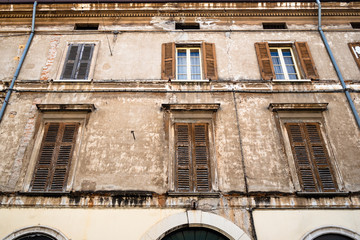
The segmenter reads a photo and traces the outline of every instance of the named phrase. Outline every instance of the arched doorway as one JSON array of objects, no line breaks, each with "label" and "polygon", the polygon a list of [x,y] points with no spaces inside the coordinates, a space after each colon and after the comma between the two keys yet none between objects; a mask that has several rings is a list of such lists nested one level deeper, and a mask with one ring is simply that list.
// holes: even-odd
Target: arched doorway
[{"label": "arched doorway", "polygon": [[24,235],[17,238],[14,240],[56,240],[56,239],[48,235],[40,233],[33,233],[25,235]]},{"label": "arched doorway", "polygon": [[228,240],[230,239],[221,234],[213,230],[207,228],[197,227],[188,227],[186,228],[181,228],[172,232],[171,232],[165,236],[162,240]]},{"label": "arched doorway", "polygon": [[343,235],[337,234],[325,234],[323,235],[322,235],[318,237],[314,238],[314,240],[354,240],[354,239]]}]

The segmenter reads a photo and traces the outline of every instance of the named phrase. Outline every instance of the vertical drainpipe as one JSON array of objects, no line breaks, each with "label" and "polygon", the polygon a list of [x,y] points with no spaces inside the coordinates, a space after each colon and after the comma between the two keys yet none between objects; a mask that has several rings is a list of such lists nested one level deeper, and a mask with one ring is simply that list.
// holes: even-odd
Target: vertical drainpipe
[{"label": "vertical drainpipe", "polygon": [[335,69],[345,93],[346,97],[348,101],[353,114],[357,123],[359,130],[360,128],[360,119],[359,115],[351,98],[350,94],[346,85],[343,78],[339,68],[333,55],[329,45],[322,29],[321,24],[321,5],[320,0],[316,0],[316,2],[318,6],[318,30],[325,45],[327,51],[331,59],[333,65]]},{"label": "vertical drainpipe", "polygon": [[3,104],[1,109],[0,116],[0,124],[1,122],[6,108],[13,90],[14,84],[15,86],[15,81],[16,81],[19,74],[24,61],[28,51],[34,35],[35,19],[36,11],[37,1],[35,1],[33,6],[32,21],[31,33],[29,37],[23,53],[21,57],[14,75],[7,93]]}]

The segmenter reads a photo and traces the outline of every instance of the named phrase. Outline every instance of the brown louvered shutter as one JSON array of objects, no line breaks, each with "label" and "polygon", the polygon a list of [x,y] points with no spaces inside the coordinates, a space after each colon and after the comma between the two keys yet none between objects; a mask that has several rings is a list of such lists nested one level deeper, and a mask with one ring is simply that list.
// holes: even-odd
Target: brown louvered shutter
[{"label": "brown louvered shutter", "polygon": [[353,43],[348,43],[348,45],[353,56],[356,62],[358,67],[360,68],[360,50],[356,51],[356,47],[358,49],[360,49],[360,42],[355,42]]},{"label": "brown louvered shutter", "polygon": [[319,76],[312,57],[307,43],[305,42],[295,42],[296,51],[297,51],[302,69],[303,69],[305,74],[305,78],[314,80],[318,80],[319,78]]},{"label": "brown louvered shutter", "polygon": [[171,43],[166,43],[162,44],[162,67],[161,78],[166,80],[175,78],[175,71],[176,73],[175,66],[175,43],[173,42]]},{"label": "brown louvered shutter", "polygon": [[256,52],[259,65],[261,76],[263,80],[270,80],[275,79],[275,76],[274,69],[271,57],[269,46],[267,42],[256,42],[255,45]]},{"label": "brown louvered shutter", "polygon": [[176,185],[177,191],[184,192],[188,192],[192,190],[191,187],[192,178],[191,169],[191,124],[183,124],[177,123],[179,124],[175,124],[175,128],[176,144],[175,143],[176,151]]},{"label": "brown louvered shutter", "polygon": [[89,73],[92,56],[94,45],[95,44],[83,44],[82,47],[79,58],[79,62],[77,66],[77,71],[75,75],[75,79],[79,79],[79,80],[83,79],[87,79]]},{"label": "brown louvered shutter", "polygon": [[35,169],[30,191],[39,191],[43,192],[50,191],[64,191],[65,186],[72,157],[78,127],[79,123],[47,123],[45,127],[45,132],[39,156]]},{"label": "brown louvered shutter", "polygon": [[196,191],[201,192],[208,192],[210,189],[210,179],[209,158],[208,135],[207,124],[193,124],[194,140],[193,144],[194,148],[193,154],[194,154],[193,160],[194,159],[195,178],[194,180]]},{"label": "brown louvered shutter", "polygon": [[318,123],[287,123],[286,126],[289,136],[292,150],[303,190],[307,192],[331,192],[336,191],[336,184],[330,167],[328,155],[325,146],[324,142],[321,136],[319,125]]},{"label": "brown louvered shutter", "polygon": [[320,131],[320,127],[318,123],[305,123],[305,130],[307,137],[310,151],[315,167],[318,180],[320,189],[324,192],[331,192],[336,191],[336,183],[330,166],[328,154],[326,150],[325,144],[322,138]]},{"label": "brown louvered shutter", "polygon": [[204,78],[207,79],[216,80],[218,79],[217,68],[216,57],[215,44],[213,43],[209,43],[203,42],[202,47],[204,63]]}]

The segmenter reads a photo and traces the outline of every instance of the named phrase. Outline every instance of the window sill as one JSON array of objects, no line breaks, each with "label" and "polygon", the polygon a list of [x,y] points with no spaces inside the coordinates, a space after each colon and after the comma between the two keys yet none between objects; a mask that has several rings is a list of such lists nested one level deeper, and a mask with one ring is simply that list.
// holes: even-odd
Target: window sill
[{"label": "window sill", "polygon": [[89,79],[60,79],[56,80],[53,80],[53,82],[90,82],[93,80]]},{"label": "window sill", "polygon": [[168,196],[181,197],[195,196],[200,197],[209,197],[216,198],[220,196],[220,192],[168,192]]},{"label": "window sill", "polygon": [[273,79],[272,81],[275,83],[298,83],[307,82],[311,82],[311,79],[298,79],[294,80],[286,79],[278,80],[280,79]]},{"label": "window sill", "polygon": [[189,83],[204,82],[211,82],[208,80],[171,80],[171,82],[180,83],[184,83],[191,82]]},{"label": "window sill", "polygon": [[349,196],[350,193],[348,192],[296,192],[296,195],[303,197],[328,197],[345,196]]}]

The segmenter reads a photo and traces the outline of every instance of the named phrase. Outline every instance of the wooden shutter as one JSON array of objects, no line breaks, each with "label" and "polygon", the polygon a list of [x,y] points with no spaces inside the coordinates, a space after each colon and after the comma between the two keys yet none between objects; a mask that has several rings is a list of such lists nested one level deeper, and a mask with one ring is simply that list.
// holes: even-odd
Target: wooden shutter
[{"label": "wooden shutter", "polygon": [[360,52],[356,52],[355,47],[356,47],[360,48],[360,42],[356,42],[352,43],[348,43],[348,45],[355,60],[359,68],[360,68]]},{"label": "wooden shutter", "polygon": [[216,57],[215,44],[213,43],[209,43],[203,42],[202,47],[203,56],[204,74],[204,78],[207,79],[216,80],[218,79],[217,68]]},{"label": "wooden shutter", "polygon": [[173,42],[171,43],[166,43],[162,44],[162,69],[161,78],[166,80],[175,78],[175,71],[176,73],[175,66],[175,43]]},{"label": "wooden shutter", "polygon": [[201,192],[208,192],[210,189],[210,177],[209,160],[208,133],[207,124],[193,124],[194,141],[193,144],[194,149],[193,153],[195,176],[194,182],[196,186],[195,187],[196,191]]},{"label": "wooden shutter", "polygon": [[78,54],[80,51],[79,45],[70,45],[68,49],[67,55],[63,72],[61,79],[74,79],[75,71],[77,64]]},{"label": "wooden shutter", "polygon": [[306,123],[304,125],[310,151],[313,162],[315,166],[317,177],[319,184],[320,189],[325,192],[332,192],[337,190],[335,180],[333,176],[332,170],[330,166],[328,154],[326,150],[325,144],[322,138],[320,131],[320,127],[318,123]]},{"label": "wooden shutter", "polygon": [[63,191],[65,187],[73,153],[78,126],[78,123],[47,123],[45,127],[45,131],[39,156],[35,169],[31,186],[31,191],[39,191],[43,192],[50,191]]},{"label": "wooden shutter", "polygon": [[79,80],[83,79],[83,80],[88,78],[93,51],[95,45],[93,44],[71,44],[69,47],[62,76],[61,79],[79,79]]},{"label": "wooden shutter", "polygon": [[263,80],[270,80],[275,79],[275,76],[274,69],[271,57],[269,46],[267,42],[256,42],[255,45],[256,52],[259,65],[261,76]]},{"label": "wooden shutter", "polygon": [[307,43],[305,42],[295,42],[295,46],[298,54],[301,66],[305,74],[305,77],[309,79],[316,80],[320,79],[319,78],[317,71]]},{"label": "wooden shutter", "polygon": [[319,125],[318,123],[287,123],[286,126],[288,132],[297,170],[303,190],[307,192],[329,192],[336,191],[336,184],[330,167],[328,154],[327,153],[324,142],[321,136]]},{"label": "wooden shutter", "polygon": [[192,190],[192,186],[191,185],[192,181],[191,164],[191,125],[187,124],[182,124],[178,123],[180,124],[175,124],[175,131],[176,141],[175,145],[176,151],[176,187],[178,191],[183,192],[188,192]]},{"label": "wooden shutter", "polygon": [[79,61],[77,65],[77,71],[75,75],[75,78],[78,79],[87,79],[89,73],[92,56],[94,45],[95,44],[84,44],[82,46],[79,58]]}]

